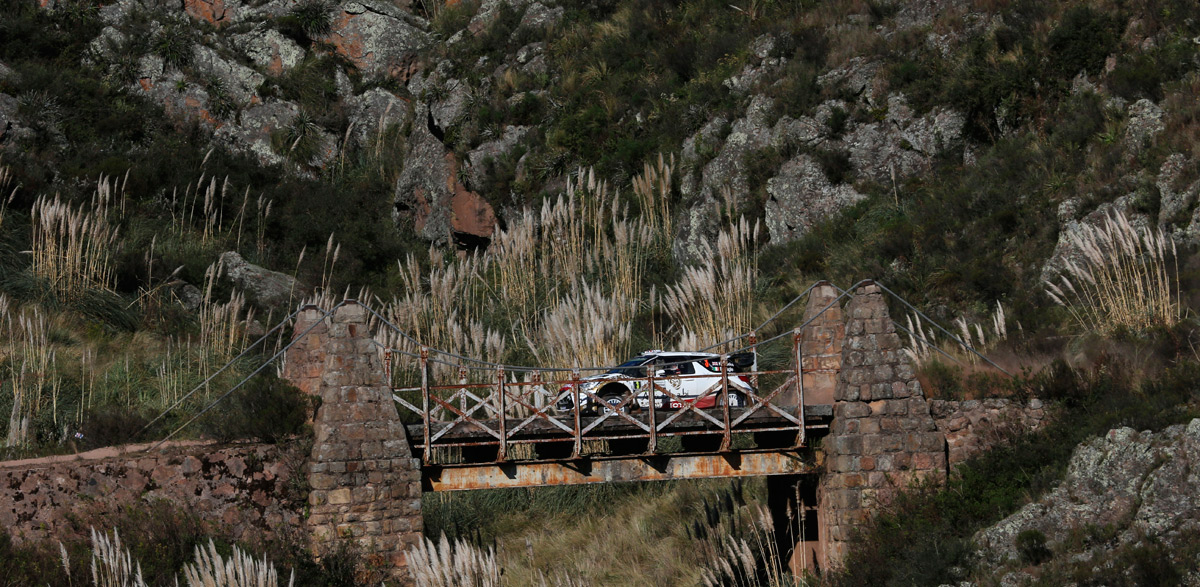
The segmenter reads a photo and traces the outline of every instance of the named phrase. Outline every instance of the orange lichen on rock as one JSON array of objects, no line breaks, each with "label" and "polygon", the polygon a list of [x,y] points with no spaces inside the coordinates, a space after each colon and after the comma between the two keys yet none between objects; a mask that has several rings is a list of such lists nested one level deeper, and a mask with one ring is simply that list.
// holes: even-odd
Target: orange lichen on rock
[{"label": "orange lichen on rock", "polygon": [[490,204],[478,194],[469,190],[457,180],[459,163],[452,152],[445,155],[447,164],[451,171],[446,180],[447,187],[450,192],[451,226],[453,231],[483,237],[491,237],[496,223],[496,217]]},{"label": "orange lichen on rock", "polygon": [[184,10],[189,16],[219,26],[228,22],[228,10],[223,0],[183,0],[183,6]]}]

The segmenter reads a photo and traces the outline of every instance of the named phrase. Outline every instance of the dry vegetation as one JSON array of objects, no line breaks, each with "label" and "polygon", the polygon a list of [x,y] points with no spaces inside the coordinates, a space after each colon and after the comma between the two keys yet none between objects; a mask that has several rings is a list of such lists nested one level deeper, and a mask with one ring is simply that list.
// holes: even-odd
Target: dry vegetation
[{"label": "dry vegetation", "polygon": [[[228,557],[221,555],[213,541],[209,540],[207,546],[197,545],[194,552],[194,562],[185,564],[182,573],[185,587],[279,587],[278,574],[274,566],[266,557],[258,561],[235,545]],[[147,587],[147,583],[143,577],[141,562],[133,558],[130,550],[122,545],[119,533],[114,529],[110,536],[108,532],[97,532],[93,527],[90,532],[92,545],[90,566],[92,585],[96,587]],[[60,542],[61,562],[67,577],[71,581],[71,562],[66,548]],[[288,582],[288,587],[294,583],[294,572]],[[175,583],[180,585],[177,577]]]},{"label": "dry vegetation", "polygon": [[1078,232],[1069,233],[1070,244],[1078,253],[1079,259],[1069,259],[1057,283],[1046,283],[1047,293],[1055,303],[1067,309],[1079,327],[1086,331],[1110,334],[1120,329],[1137,332],[1156,327],[1172,327],[1183,318],[1178,277],[1177,250],[1175,243],[1165,237],[1161,228],[1135,227],[1124,213],[1107,215],[1102,226],[1083,225]]},{"label": "dry vegetation", "polygon": [[[710,345],[749,330],[754,307],[752,296],[758,273],[755,262],[760,228],[743,218],[720,234],[715,248],[707,249],[698,265],[683,267],[681,279],[660,295],[645,273],[653,256],[666,254],[674,234],[671,221],[673,159],[659,157],[655,166],[648,165],[633,181],[640,216],[631,214],[619,193],[597,179],[593,170],[579,170],[563,195],[545,200],[538,210],[526,209],[501,232],[484,254],[457,256],[431,248],[427,267],[412,256],[398,266],[402,292],[385,305],[385,317],[427,347],[496,362],[522,361],[552,368],[601,367],[614,365],[640,349],[631,348],[635,319],[664,313],[672,319],[666,331],[655,330],[647,335],[657,347],[688,349]],[[419,348],[393,332],[383,343],[414,354]],[[455,365],[435,365],[438,374],[454,376]]]}]

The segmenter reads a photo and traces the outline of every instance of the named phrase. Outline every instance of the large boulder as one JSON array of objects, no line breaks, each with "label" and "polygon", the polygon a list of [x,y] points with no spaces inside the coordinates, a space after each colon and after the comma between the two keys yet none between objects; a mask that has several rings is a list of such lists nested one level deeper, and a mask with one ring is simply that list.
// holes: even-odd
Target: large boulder
[{"label": "large boulder", "polygon": [[331,33],[320,40],[332,45],[337,53],[343,56],[365,74],[405,79],[409,77],[419,51],[430,45],[432,38],[427,31],[428,23],[388,2],[381,0],[359,0],[343,3],[334,18]]},{"label": "large boulder", "polygon": [[409,80],[407,86],[410,93],[426,103],[431,114],[434,126],[442,132],[455,126],[467,113],[472,100],[473,91],[469,83],[453,76],[455,68],[450,60],[442,60],[430,71],[416,71]]},{"label": "large boulder", "polygon": [[304,59],[306,52],[293,40],[285,36],[277,30],[262,24],[247,32],[230,36],[230,42],[256,65],[274,76],[278,76],[296,66]]},{"label": "large boulder", "polygon": [[285,159],[272,148],[271,134],[277,129],[287,128],[299,115],[299,108],[290,102],[272,101],[249,107],[241,113],[239,124],[222,126],[213,133],[215,141],[228,149],[248,154],[255,157],[264,165],[274,165],[283,163]]},{"label": "large boulder", "polygon": [[411,121],[411,112],[407,101],[382,88],[373,88],[360,95],[347,98],[344,102],[351,126],[349,137],[352,142],[360,146],[366,145],[370,139],[384,132],[393,125],[402,127]]},{"label": "large boulder", "polygon": [[[683,167],[692,169],[681,182],[681,191],[689,205],[679,224],[679,233],[672,252],[676,258],[685,262],[699,259],[705,249],[702,244],[714,239],[719,229],[719,217],[712,212],[719,209],[719,204],[726,196],[721,193],[726,189],[735,199],[749,192],[749,188],[745,162],[747,155],[770,146],[773,133],[771,123],[774,104],[772,98],[758,94],[750,102],[743,117],[736,120],[730,125],[728,134],[714,148],[713,139],[719,138],[722,125],[710,122],[684,145]],[[716,148],[716,154],[700,168],[695,168],[703,160],[703,152]]]},{"label": "large boulder", "polygon": [[227,94],[228,99],[232,99],[238,107],[262,101],[257,94],[258,88],[265,82],[265,77],[254,70],[232,60],[225,59],[215,49],[199,44],[194,47],[191,67],[196,74],[208,80],[211,87],[218,88]]},{"label": "large boulder", "polygon": [[751,43],[750,51],[753,56],[740,72],[723,81],[724,85],[736,94],[745,95],[761,84],[776,80],[780,69],[788,60],[784,57],[774,55],[778,43],[772,34],[765,34],[758,37]]},{"label": "large boulder", "polygon": [[529,136],[534,131],[530,127],[513,125],[506,127],[501,137],[483,143],[466,155],[466,166],[467,177],[471,186],[477,188],[486,181],[489,171],[489,162],[494,163],[514,152],[517,146]]},{"label": "large boulder", "polygon": [[1127,146],[1133,151],[1140,151],[1144,145],[1150,142],[1166,128],[1163,120],[1164,110],[1151,100],[1142,98],[1127,108],[1128,119],[1125,130],[1124,139]]},{"label": "large boulder", "polygon": [[1170,230],[1177,236],[1183,234],[1179,230],[1183,221],[1190,216],[1188,212],[1196,201],[1200,190],[1200,180],[1183,186],[1189,165],[1187,157],[1179,152],[1168,157],[1160,168],[1155,185],[1159,192],[1159,210],[1158,223]]},{"label": "large boulder", "polygon": [[292,276],[269,270],[246,261],[239,253],[231,251],[222,254],[220,258],[224,277],[237,288],[245,292],[261,305],[268,307],[278,307],[303,298],[305,288]]},{"label": "large boulder", "polygon": [[847,184],[832,185],[817,161],[808,155],[800,155],[783,165],[778,175],[767,182],[768,198],[765,209],[765,221],[772,243],[778,244],[794,240],[809,232],[814,225],[866,197]]},{"label": "large boulder", "polygon": [[18,107],[18,102],[16,98],[7,94],[0,93],[0,150],[18,150],[18,141],[32,137],[32,130],[22,125],[17,115]]}]

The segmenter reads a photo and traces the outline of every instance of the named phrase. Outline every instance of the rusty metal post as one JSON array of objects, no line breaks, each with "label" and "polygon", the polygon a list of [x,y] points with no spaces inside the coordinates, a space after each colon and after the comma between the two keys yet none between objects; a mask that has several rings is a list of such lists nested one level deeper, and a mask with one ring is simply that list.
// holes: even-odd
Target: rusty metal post
[{"label": "rusty metal post", "polygon": [[505,376],[503,366],[497,366],[497,375],[498,407],[497,413],[500,442],[497,455],[497,461],[505,461],[507,450],[506,411],[505,392]]},{"label": "rusty metal post", "polygon": [[420,350],[421,383],[422,395],[422,405],[424,424],[424,458],[428,463],[431,458],[431,450],[430,429],[431,425],[430,408],[430,393],[428,377],[428,361],[429,351],[428,347],[422,346]]},{"label": "rusty metal post", "polygon": [[389,388],[393,387],[392,372],[392,349],[389,348],[384,350],[384,370],[385,380]]},{"label": "rusty metal post", "polygon": [[757,394],[759,383],[759,378],[758,373],[759,369],[757,351],[757,334],[755,331],[751,331],[748,336],[748,339],[753,359],[751,378],[751,384]]},{"label": "rusty metal post", "polygon": [[800,447],[805,445],[806,439],[804,397],[803,367],[802,358],[802,336],[801,329],[798,327],[793,330],[793,337],[794,347],[797,395],[798,402],[797,409],[797,415],[800,422],[797,433],[796,446]]},{"label": "rusty metal post", "polygon": [[648,397],[649,422],[650,426],[650,437],[647,449],[647,454],[652,454],[656,452],[657,448],[657,437],[656,404],[656,397],[655,368],[653,365],[647,369],[649,374],[648,379],[648,383],[649,387],[647,391]]},{"label": "rusty metal post", "polygon": [[728,355],[724,354],[721,357],[722,388],[721,391],[721,403],[723,410],[723,431],[720,451],[723,452],[730,450],[731,442],[729,392],[729,383],[728,376],[729,366]]},{"label": "rusty metal post", "polygon": [[582,446],[581,408],[580,404],[581,400],[579,396],[580,374],[578,370],[572,370],[570,385],[570,391],[572,398],[574,425],[574,440],[572,452],[572,458],[579,458],[581,454]]}]

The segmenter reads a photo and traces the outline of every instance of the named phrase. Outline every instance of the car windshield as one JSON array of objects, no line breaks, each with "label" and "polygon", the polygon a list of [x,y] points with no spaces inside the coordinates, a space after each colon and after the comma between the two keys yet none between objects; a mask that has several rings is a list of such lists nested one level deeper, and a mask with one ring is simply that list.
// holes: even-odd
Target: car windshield
[{"label": "car windshield", "polygon": [[645,377],[645,372],[643,366],[652,358],[648,356],[638,356],[610,370],[609,373],[620,374],[629,377]]}]

